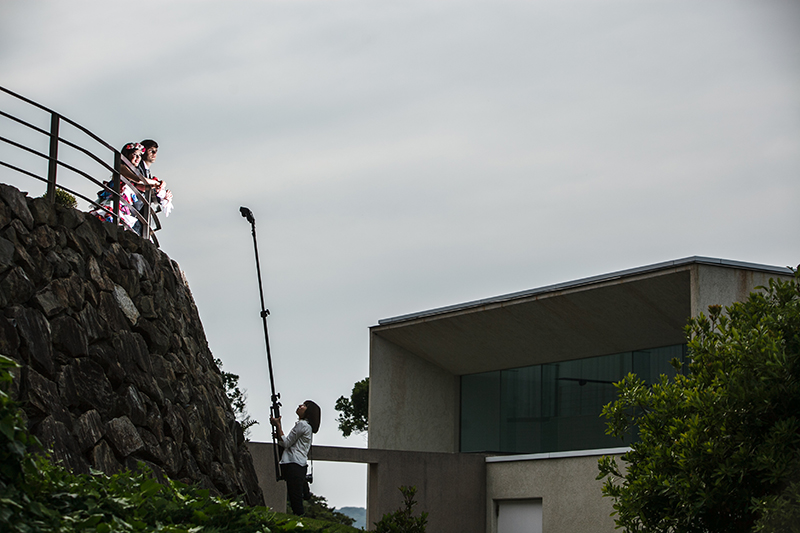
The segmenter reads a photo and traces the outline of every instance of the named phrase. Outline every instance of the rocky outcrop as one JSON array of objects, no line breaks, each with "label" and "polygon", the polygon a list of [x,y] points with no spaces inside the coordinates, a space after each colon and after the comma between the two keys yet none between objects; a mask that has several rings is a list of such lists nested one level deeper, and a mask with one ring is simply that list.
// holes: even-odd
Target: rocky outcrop
[{"label": "rocky outcrop", "polygon": [[0,184],[0,352],[21,363],[11,393],[23,406],[31,430],[52,452],[53,457],[77,473],[88,473],[91,467],[111,474],[144,462],[158,475],[199,485],[225,495],[243,495],[249,504],[263,504],[253,464],[224,389],[221,375],[213,360],[190,290],[178,264],[150,243],[129,232],[76,210],[50,205],[43,198],[32,199],[11,186]]}]

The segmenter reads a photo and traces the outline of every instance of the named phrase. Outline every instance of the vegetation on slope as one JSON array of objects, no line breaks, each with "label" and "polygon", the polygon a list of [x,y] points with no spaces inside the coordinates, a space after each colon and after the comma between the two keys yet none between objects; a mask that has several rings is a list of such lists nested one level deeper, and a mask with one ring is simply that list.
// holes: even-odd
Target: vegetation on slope
[{"label": "vegetation on slope", "polygon": [[113,532],[215,533],[282,532],[351,533],[359,530],[343,525],[271,512],[266,507],[249,507],[240,502],[211,496],[208,491],[169,480],[160,483],[154,480],[150,471],[143,467],[137,472],[124,472],[110,477],[98,472],[87,475],[76,475],[44,456],[32,454],[31,449],[41,449],[41,443],[27,431],[23,414],[6,392],[11,381],[10,371],[19,365],[4,356],[0,356],[0,530],[10,532],[108,533]]}]

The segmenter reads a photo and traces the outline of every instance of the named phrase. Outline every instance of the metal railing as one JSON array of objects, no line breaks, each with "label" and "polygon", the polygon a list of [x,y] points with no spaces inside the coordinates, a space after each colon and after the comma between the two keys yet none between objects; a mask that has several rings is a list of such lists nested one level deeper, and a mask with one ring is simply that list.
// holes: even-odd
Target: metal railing
[{"label": "metal railing", "polygon": [[[0,91],[12,97],[24,105],[49,114],[49,131],[0,109],[0,115],[12,123],[23,127],[25,132],[35,132],[48,137],[47,154],[30,146],[33,142],[17,141],[0,134],[0,141],[24,154],[34,156],[33,160],[47,160],[47,174],[45,178],[35,172],[4,160],[0,152],[0,166],[7,168],[47,184],[45,196],[50,203],[55,201],[56,189],[61,189],[85,201],[90,205],[110,213],[117,224],[124,224],[120,216],[120,205],[127,206],[130,212],[142,223],[142,238],[151,239],[158,246],[158,242],[153,232],[161,228],[160,222],[150,206],[152,190],[148,188],[142,196],[145,203],[144,214],[126,201],[121,192],[122,184],[126,185],[138,194],[142,193],[120,173],[123,164],[144,182],[144,178],[126,157],[90,130],[52,110],[25,97],[0,86]],[[108,192],[113,199],[113,208],[104,207],[93,199],[58,182],[59,169],[65,169],[78,176],[82,182],[88,181]],[[78,154],[86,156],[103,170],[95,168],[94,172],[110,172],[112,179],[105,183],[97,179],[87,170],[70,163],[59,157],[59,153],[62,146],[71,148]],[[95,151],[114,161],[110,164],[94,152],[62,136],[62,124],[67,124],[86,136],[100,147]]]}]

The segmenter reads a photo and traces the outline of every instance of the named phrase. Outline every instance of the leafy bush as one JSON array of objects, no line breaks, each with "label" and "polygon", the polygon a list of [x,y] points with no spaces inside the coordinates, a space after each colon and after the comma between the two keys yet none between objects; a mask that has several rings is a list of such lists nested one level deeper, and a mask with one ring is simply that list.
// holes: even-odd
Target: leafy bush
[{"label": "leafy bush", "polygon": [[168,481],[165,486],[150,478],[150,471],[143,467],[135,473],[126,472],[109,477],[99,473],[88,475],[75,475],[41,457],[38,462],[38,475],[27,480],[27,493],[33,498],[43,501],[38,513],[19,515],[13,530],[24,531],[23,524],[38,531],[94,531],[98,533],[130,531],[163,531],[171,533],[188,533],[201,525],[209,531],[255,533],[269,530],[276,522],[258,508],[249,508],[238,502],[209,496],[208,491]]},{"label": "leafy bush", "polygon": [[616,385],[620,397],[604,408],[611,434],[620,436],[635,423],[639,429],[639,438],[622,457],[626,468],[620,468],[612,457],[603,457],[598,478],[605,478],[603,493],[613,498],[617,525],[631,532],[700,532],[799,531],[800,507],[800,337],[800,276],[790,281],[771,280],[763,292],[752,293],[746,302],[735,303],[723,311],[720,306],[709,306],[709,314],[692,318],[687,329],[691,374],[665,378],[651,388],[632,373]]},{"label": "leafy bush", "polygon": [[56,188],[55,195],[55,203],[63,206],[69,208],[77,208],[77,201],[76,197],[60,188]]},{"label": "leafy bush", "polygon": [[404,501],[404,507],[393,513],[386,513],[379,522],[375,523],[376,526],[375,533],[425,533],[428,513],[423,511],[420,516],[416,518],[412,516],[413,506],[417,503],[414,498],[417,489],[413,486],[401,486],[399,489],[403,495]]},{"label": "leafy bush", "polygon": [[0,354],[0,490],[19,483],[24,479],[25,466],[32,466],[26,452],[29,446],[41,446],[36,438],[27,433],[25,422],[21,412],[7,394],[12,380],[10,370],[19,366],[12,360]]},{"label": "leafy bush", "polygon": [[[61,205],[61,206],[69,208],[76,208],[78,204],[75,196],[64,190],[60,188],[56,187],[54,199],[55,204]],[[40,197],[45,199],[47,195],[46,193]]]}]

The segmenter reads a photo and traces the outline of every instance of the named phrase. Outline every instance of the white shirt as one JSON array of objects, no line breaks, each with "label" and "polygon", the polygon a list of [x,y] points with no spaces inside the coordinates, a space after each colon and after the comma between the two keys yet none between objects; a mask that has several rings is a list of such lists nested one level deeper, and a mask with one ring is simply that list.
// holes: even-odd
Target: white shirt
[{"label": "white shirt", "polygon": [[288,434],[281,437],[280,442],[284,449],[280,462],[281,464],[288,463],[293,463],[306,467],[308,454],[310,450],[312,442],[312,429],[310,424],[304,419],[300,419]]}]

